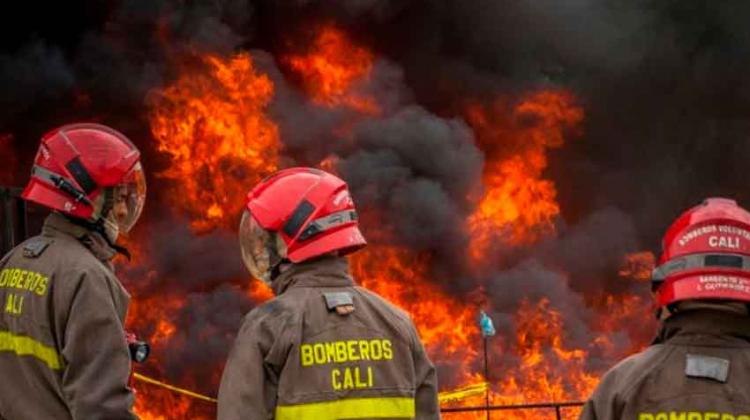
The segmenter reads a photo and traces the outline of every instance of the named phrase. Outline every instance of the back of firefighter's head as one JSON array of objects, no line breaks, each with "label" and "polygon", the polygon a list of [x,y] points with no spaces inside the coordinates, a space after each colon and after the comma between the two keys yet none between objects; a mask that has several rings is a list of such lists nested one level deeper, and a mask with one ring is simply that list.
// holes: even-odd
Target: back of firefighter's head
[{"label": "back of firefighter's head", "polygon": [[282,262],[298,263],[329,254],[344,255],[364,247],[366,242],[359,229],[357,214],[346,183],[338,177],[321,170],[310,168],[291,168],[280,171],[265,179],[248,193],[246,208],[240,224],[239,233],[243,260],[253,276],[268,283],[272,282]]},{"label": "back of firefighter's head", "polygon": [[736,204],[733,200],[721,198],[709,198],[701,204],[686,211],[669,228],[662,242],[663,253],[653,275],[654,288],[662,315],[668,315],[683,309],[696,308],[737,309],[745,312],[750,300],[750,213]]},{"label": "back of firefighter's head", "polygon": [[31,178],[22,195],[23,198],[62,213],[103,233],[112,243],[120,232],[128,232],[139,218],[144,204],[146,191],[145,179],[140,162],[140,153],[128,138],[112,128],[100,124],[83,123],[67,125],[54,129],[43,136],[33,165]]}]

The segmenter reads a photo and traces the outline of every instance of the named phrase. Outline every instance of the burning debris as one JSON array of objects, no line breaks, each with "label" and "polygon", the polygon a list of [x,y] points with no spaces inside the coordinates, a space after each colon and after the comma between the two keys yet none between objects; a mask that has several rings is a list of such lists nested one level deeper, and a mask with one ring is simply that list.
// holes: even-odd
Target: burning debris
[{"label": "burning debris", "polygon": [[[145,217],[128,242],[135,263],[120,269],[133,296],[128,327],[152,344],[152,354],[141,373],[214,396],[228,349],[243,314],[272,295],[268,289],[244,274],[234,234],[247,188],[275,169],[297,165],[322,166],[347,180],[359,205],[364,233],[372,245],[352,260],[353,271],[359,282],[398,304],[412,315],[439,371],[443,391],[484,383],[481,336],[476,320],[479,310],[487,311],[498,331],[489,342],[489,386],[492,404],[584,399],[601,373],[619,359],[643,347],[651,337],[649,286],[645,283],[660,230],[677,211],[707,195],[744,191],[739,174],[747,154],[747,94],[742,88],[748,65],[732,52],[743,51],[749,41],[728,34],[745,32],[725,5],[704,6],[702,23],[686,20],[679,4],[608,6],[610,2],[479,3],[424,1],[395,3],[379,0],[356,2],[196,2],[186,5],[127,0],[108,10],[81,5],[90,20],[72,29],[49,24],[28,39],[12,38],[0,58],[5,110],[0,116],[0,181],[22,184],[38,138],[50,126],[76,119],[103,121],[127,133],[144,153],[150,191]],[[137,409],[145,419],[214,418],[213,405],[139,383]],[[507,412],[508,419],[554,418],[547,411]],[[483,405],[481,394],[450,404]],[[452,413],[446,419],[480,418],[474,414]],[[572,24],[584,18],[591,25]]]}]

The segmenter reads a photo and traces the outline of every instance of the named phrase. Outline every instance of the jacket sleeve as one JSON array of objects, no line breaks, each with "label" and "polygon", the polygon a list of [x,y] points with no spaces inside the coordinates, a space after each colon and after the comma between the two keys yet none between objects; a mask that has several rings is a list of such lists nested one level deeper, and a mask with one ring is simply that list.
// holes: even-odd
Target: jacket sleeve
[{"label": "jacket sleeve", "polygon": [[415,398],[416,420],[436,420],[440,419],[440,414],[438,398],[437,373],[435,367],[429,359],[413,324],[412,325],[412,352],[414,363],[416,378],[416,391]]},{"label": "jacket sleeve", "polygon": [[278,385],[278,376],[273,368],[264,361],[268,350],[268,345],[264,344],[269,335],[262,327],[262,322],[254,317],[252,312],[246,318],[240,330],[223,371],[218,397],[218,420],[263,419],[273,419]]},{"label": "jacket sleeve", "polygon": [[94,273],[86,273],[81,276],[71,296],[61,353],[64,363],[62,386],[73,419],[129,419],[137,419],[132,410],[134,399],[132,391],[128,386],[130,371],[130,358],[123,325],[106,278]]}]

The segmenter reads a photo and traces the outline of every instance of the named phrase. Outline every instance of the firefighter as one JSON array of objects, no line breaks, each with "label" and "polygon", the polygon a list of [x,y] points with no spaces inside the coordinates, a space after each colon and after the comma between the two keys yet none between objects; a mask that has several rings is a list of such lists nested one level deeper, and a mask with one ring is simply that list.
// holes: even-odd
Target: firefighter
[{"label": "firefighter", "polygon": [[134,392],[129,388],[130,358],[123,324],[130,297],[115,275],[111,261],[118,251],[127,252],[115,243],[120,232],[127,232],[139,217],[144,203],[146,188],[138,150],[123,134],[100,124],[71,124],[52,130],[43,136],[34,163],[30,181],[21,195],[24,199],[52,209],[39,236],[30,238],[13,249],[0,262],[0,378],[0,420],[49,419],[137,419],[132,410]]},{"label": "firefighter", "polygon": [[653,278],[661,326],[655,342],[645,350],[621,362],[605,375],[584,409],[580,419],[619,420],[750,420],[750,317],[747,312],[750,302],[750,213],[729,199],[713,198],[685,212],[674,222],[665,235],[660,265],[654,270]]},{"label": "firefighter", "polygon": [[277,297],[251,311],[245,318],[224,370],[218,397],[218,418],[222,420],[257,419],[296,420],[373,419],[439,419],[436,370],[428,358],[408,315],[377,295],[355,284],[344,255],[361,249],[366,243],[358,228],[357,214],[345,182],[326,172],[310,168],[293,168],[278,172],[257,185],[249,194],[239,230],[242,257],[252,275],[270,285]]}]

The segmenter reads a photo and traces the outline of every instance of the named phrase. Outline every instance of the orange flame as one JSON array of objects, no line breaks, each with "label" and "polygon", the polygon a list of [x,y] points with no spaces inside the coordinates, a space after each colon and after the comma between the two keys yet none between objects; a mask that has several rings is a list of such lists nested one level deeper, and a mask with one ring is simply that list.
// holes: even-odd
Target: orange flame
[{"label": "orange flame", "polygon": [[[491,348],[489,364],[492,366],[502,361],[491,359],[496,356],[505,359],[510,355],[514,363],[502,362],[506,365],[500,378],[490,376],[490,405],[518,405],[536,402],[557,402],[578,400],[587,397],[596,385],[598,380],[598,374],[587,372],[586,361],[589,355],[588,350],[568,347],[564,344],[563,335],[565,324],[562,314],[553,307],[549,299],[543,298],[536,303],[524,299],[514,317],[516,330],[515,337],[495,337],[488,339]],[[497,412],[492,416],[508,420],[523,420],[556,419],[554,409],[538,409],[534,410],[508,410]],[[444,414],[445,419],[478,420],[486,418],[484,412]],[[485,395],[480,395],[467,399],[451,406],[485,406]],[[571,420],[577,418],[579,411],[578,407],[562,410],[562,418]],[[475,374],[471,382],[483,381],[482,374]]]},{"label": "orange flame", "polygon": [[203,65],[200,70],[185,73],[169,87],[154,94],[151,100],[151,128],[158,150],[167,154],[171,165],[159,175],[174,182],[175,194],[170,195],[175,205],[190,216],[192,227],[200,233],[220,226],[234,228],[243,205],[243,199],[250,187],[267,174],[277,169],[280,144],[277,125],[265,115],[265,109],[275,92],[271,81],[266,75],[257,73],[250,55],[240,54],[228,60],[210,55],[201,58]]},{"label": "orange flame", "polygon": [[261,303],[271,299],[274,297],[274,293],[270,287],[265,283],[258,280],[248,279],[248,287],[247,294],[251,300],[257,303]]},{"label": "orange flame", "polygon": [[[598,378],[586,372],[585,367],[587,352],[582,349],[567,349],[563,343],[562,336],[564,324],[562,316],[558,311],[551,307],[549,299],[543,298],[535,306],[524,300],[516,316],[518,353],[522,362],[519,370],[513,373],[515,380],[506,379],[500,387],[500,395],[509,396],[511,402],[529,401],[561,401],[577,399],[588,394],[597,383]],[[559,364],[564,367],[564,375],[561,375]]]},{"label": "orange flame", "polygon": [[[257,72],[250,55],[240,54],[227,59],[212,55],[200,56],[198,66],[186,68],[179,78],[165,89],[153,92],[149,99],[151,130],[156,141],[155,147],[169,158],[169,166],[158,175],[171,181],[169,199],[174,206],[190,218],[192,228],[199,234],[218,227],[234,229],[248,190],[264,176],[277,169],[281,145],[277,125],[267,117],[265,111],[274,94],[273,84],[267,76]],[[136,289],[129,313],[128,325],[134,326],[151,344],[153,352],[147,363],[136,368],[156,378],[165,379],[165,368],[169,363],[170,348],[197,344],[184,342],[184,338],[177,329],[177,317],[186,300],[182,292],[169,290],[152,295],[142,295]],[[206,419],[215,418],[215,406],[206,402],[194,400],[148,384],[137,383],[136,410],[143,419],[183,418]],[[242,290],[250,300],[257,302],[270,298],[270,289],[255,282],[248,282],[247,288]],[[204,384],[197,384],[187,366],[177,382],[179,386],[199,391]],[[140,247],[130,244],[137,262],[145,263],[149,257]],[[216,371],[210,371],[211,383],[219,383],[221,361],[216,361]],[[144,283],[150,283],[159,273],[148,273]]]},{"label": "orange flame", "polygon": [[303,54],[287,56],[284,60],[294,72],[298,74],[302,80],[304,87],[316,103],[330,107],[345,106],[365,114],[379,114],[379,106],[373,98],[357,92],[357,89],[362,82],[368,80],[373,67],[374,55],[366,49],[351,42],[345,32],[333,26],[324,26],[317,33],[311,50]]},{"label": "orange flame", "polygon": [[554,218],[559,215],[560,210],[556,200],[556,190],[553,182],[541,178],[548,163],[546,153],[547,149],[560,147],[563,143],[566,130],[575,129],[583,118],[583,110],[574,104],[573,95],[563,91],[542,91],[531,95],[514,106],[509,119],[503,103],[499,101],[489,108],[474,104],[468,108],[467,118],[477,135],[481,145],[504,145],[513,153],[505,156],[488,156],[484,174],[485,193],[476,211],[468,221],[472,236],[471,255],[476,260],[480,259],[494,239],[499,237],[509,244],[514,245],[533,243],[541,237],[554,232]]},{"label": "orange flame", "polygon": [[455,361],[463,359],[469,362],[477,355],[476,346],[479,337],[475,310],[464,302],[456,301],[429,281],[427,270],[428,262],[424,257],[416,257],[407,250],[394,247],[373,245],[352,256],[352,273],[361,285],[379,294],[400,307],[410,314],[418,327],[421,338],[436,361]]},{"label": "orange flame", "polygon": [[[151,126],[158,150],[167,154],[171,165],[160,175],[174,182],[171,197],[176,207],[188,215],[195,231],[199,233],[218,227],[234,228],[247,190],[264,175],[277,169],[281,146],[277,127],[264,112],[273,95],[273,85],[269,78],[257,72],[249,55],[241,54],[228,60],[215,56],[202,56],[200,68],[187,70],[172,85],[152,96]],[[473,239],[468,256],[476,262],[489,263],[488,248],[498,237],[510,246],[531,244],[554,232],[554,220],[560,213],[554,184],[544,178],[548,150],[562,146],[566,131],[578,129],[584,115],[571,94],[563,91],[545,91],[531,94],[509,107],[500,100],[490,106],[470,105],[465,114],[488,158],[484,176],[485,195],[465,224]],[[515,333],[492,338],[488,341],[493,357],[518,360],[516,365],[506,367],[502,378],[491,377],[491,403],[501,404],[582,399],[595,387],[598,372],[590,372],[585,363],[593,350],[620,357],[607,332],[623,328],[647,303],[640,297],[601,295],[585,301],[588,308],[604,314],[595,327],[603,333],[587,348],[570,347],[564,340],[565,318],[548,298],[532,302],[525,299],[512,317]],[[452,385],[459,386],[485,381],[481,371],[481,336],[476,320],[478,304],[449,294],[430,278],[431,257],[400,247],[378,244],[388,242],[385,228],[370,235],[372,245],[352,257],[352,272],[359,282],[410,313],[433,361],[455,370]],[[345,107],[370,116],[380,112],[377,100],[360,92],[373,68],[374,54],[352,43],[343,30],[324,25],[315,38],[310,51],[281,59],[301,80],[312,101],[324,107]],[[184,300],[178,296],[136,297],[130,316],[150,326],[149,337],[156,348],[173,340],[176,333],[173,317]],[[158,389],[140,386],[136,409],[144,419],[205,418],[200,404]],[[241,290],[253,301],[260,302],[273,297],[268,287],[254,280]],[[516,420],[554,418],[554,411],[494,413],[493,417]],[[638,278],[648,257],[635,255],[627,260],[621,276]],[[484,419],[484,413],[445,414],[446,419]],[[335,171],[337,161],[334,155],[322,161],[319,166]],[[462,401],[460,405],[482,405],[483,395]],[[157,354],[168,355],[168,347],[154,352],[157,364],[164,362]],[[563,417],[573,419],[577,410],[566,410]],[[364,212],[363,223],[379,215]],[[181,386],[196,386],[188,379]]]}]

